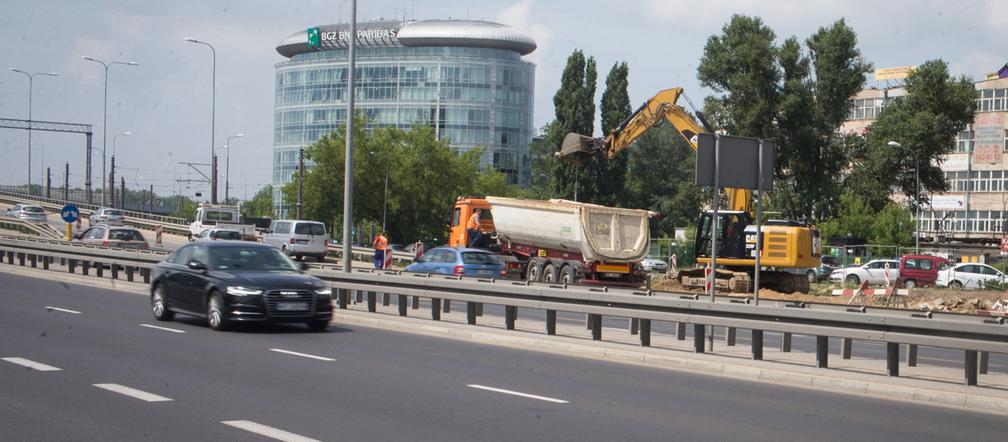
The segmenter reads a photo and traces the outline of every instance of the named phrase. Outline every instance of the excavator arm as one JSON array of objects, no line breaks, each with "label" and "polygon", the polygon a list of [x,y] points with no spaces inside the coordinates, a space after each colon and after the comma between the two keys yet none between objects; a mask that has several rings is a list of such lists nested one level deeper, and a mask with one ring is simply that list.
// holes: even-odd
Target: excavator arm
[{"label": "excavator arm", "polygon": [[[683,88],[671,88],[660,91],[646,102],[604,138],[593,138],[573,133],[567,134],[561,147],[560,158],[569,161],[580,162],[595,156],[604,155],[611,160],[622,151],[626,149],[649,129],[664,121],[668,121],[690,145],[695,152],[697,150],[698,134],[705,131],[677,103],[679,97],[683,92]],[[747,189],[726,188],[729,209],[751,213],[751,191]],[[707,128],[707,132],[714,131],[700,118]]]}]

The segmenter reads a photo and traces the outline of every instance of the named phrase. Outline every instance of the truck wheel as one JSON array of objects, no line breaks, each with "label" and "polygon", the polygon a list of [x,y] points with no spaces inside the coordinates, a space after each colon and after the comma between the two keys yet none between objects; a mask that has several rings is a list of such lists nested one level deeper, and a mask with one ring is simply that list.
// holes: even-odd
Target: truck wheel
[{"label": "truck wheel", "polygon": [[557,267],[552,263],[548,263],[543,267],[542,276],[542,281],[551,283],[556,282],[558,278],[558,274]]},{"label": "truck wheel", "polygon": [[532,282],[536,282],[541,280],[543,268],[543,262],[538,258],[533,258],[528,262],[526,272],[526,280]]},{"label": "truck wheel", "polygon": [[573,265],[565,265],[561,270],[558,282],[569,284],[575,283],[576,277],[576,272]]}]

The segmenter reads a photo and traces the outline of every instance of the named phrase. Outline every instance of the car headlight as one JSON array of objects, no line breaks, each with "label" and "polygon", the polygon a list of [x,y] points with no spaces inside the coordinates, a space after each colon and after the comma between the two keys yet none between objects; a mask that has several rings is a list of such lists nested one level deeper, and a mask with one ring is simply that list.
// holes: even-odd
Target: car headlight
[{"label": "car headlight", "polygon": [[320,288],[313,290],[315,294],[322,296],[331,296],[333,290],[329,287],[322,287],[324,288]]},{"label": "car headlight", "polygon": [[230,286],[225,290],[228,294],[236,296],[248,296],[259,295],[263,293],[263,290],[259,289],[250,288],[241,286]]}]

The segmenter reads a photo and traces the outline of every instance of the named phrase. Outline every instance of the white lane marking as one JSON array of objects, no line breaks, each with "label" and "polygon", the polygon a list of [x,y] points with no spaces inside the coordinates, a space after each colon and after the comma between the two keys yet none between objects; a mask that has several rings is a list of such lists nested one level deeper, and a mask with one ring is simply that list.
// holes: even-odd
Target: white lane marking
[{"label": "white lane marking", "polygon": [[2,358],[2,360],[18,365],[30,368],[34,370],[41,371],[59,371],[63,369],[52,366],[23,358],[17,357],[5,357],[7,358]]},{"label": "white lane marking", "polygon": [[93,384],[93,386],[99,388],[125,395],[148,402],[158,402],[173,401],[173,399],[118,384],[105,383],[107,384]]},{"label": "white lane marking", "polygon": [[272,348],[269,350],[276,352],[281,353],[303,357],[308,358],[325,361],[335,361],[335,359],[319,356],[302,353],[291,351],[276,348]]},{"label": "white lane marking", "polygon": [[524,393],[475,384],[468,384],[467,387],[484,390],[533,399],[540,400],[548,402],[564,404],[569,403],[569,401],[553,398]]},{"label": "white lane marking", "polygon": [[244,420],[232,420],[230,421],[221,421],[223,424],[263,436],[282,441],[289,442],[319,442],[318,440],[261,424],[252,421]]},{"label": "white lane marking", "polygon": [[82,313],[81,312],[73,310],[67,309],[51,306],[45,306],[46,309],[50,311],[57,311],[67,313],[80,315]]},{"label": "white lane marking", "polygon": [[169,328],[147,324],[138,324],[142,327],[144,327],[154,329],[171,332],[178,333],[186,333],[185,331],[176,329]]}]

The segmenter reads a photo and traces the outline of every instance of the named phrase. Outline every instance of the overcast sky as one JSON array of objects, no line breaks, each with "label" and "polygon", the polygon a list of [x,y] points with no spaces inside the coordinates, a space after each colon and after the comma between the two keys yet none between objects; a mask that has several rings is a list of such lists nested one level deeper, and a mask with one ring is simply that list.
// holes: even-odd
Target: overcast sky
[{"label": "overcast sky", "polygon": [[[110,68],[108,96],[108,148],[111,155],[113,134],[131,130],[133,136],[119,137],[115,154],[130,187],[155,185],[157,193],[171,192],[173,173],[186,177],[178,161],[208,162],[210,147],[210,48],[182,41],[187,36],[213,43],[217,51],[216,146],[224,146],[226,136],[244,133],[246,137],[232,140],[231,193],[240,197],[271,181],[275,63],[285,60],[274,50],[277,43],[289,34],[316,25],[343,22],[349,18],[349,2],[337,0],[233,1],[196,0],[149,1],[33,1],[5,2],[0,25],[0,117],[25,119],[28,113],[28,84],[26,76],[5,69],[10,66],[34,72],[57,72],[60,77],[35,77],[33,119],[94,124],[94,146],[102,147],[103,68],[80,57],[86,55],[107,61],[136,61],[140,67],[114,65]],[[400,17],[423,19],[465,18],[497,21],[529,32],[539,47],[526,58],[537,64],[534,125],[539,128],[553,117],[552,98],[567,56],[576,48],[599,60],[599,97],[609,68],[617,61],[629,62],[630,94],[633,108],[660,89],[681,85],[697,104],[708,92],[696,83],[696,66],[707,38],[720,30],[734,12],[759,16],[783,39],[793,35],[803,40],[819,28],[843,17],[856,30],[864,57],[878,67],[912,66],[937,57],[949,62],[954,73],[980,78],[1008,62],[1008,43],[1003,30],[1008,14],[1007,1],[779,1],[753,0],[715,1],[629,0],[611,1],[517,0],[375,0],[358,2],[358,20]],[[54,185],[62,184],[62,164],[71,161],[71,185],[83,185],[84,136],[35,131],[32,178],[39,183],[41,151],[54,172]],[[4,128],[0,132],[0,153],[4,160],[0,183],[24,183],[27,165],[27,132]],[[101,173],[100,152],[95,152],[94,182]]]}]

